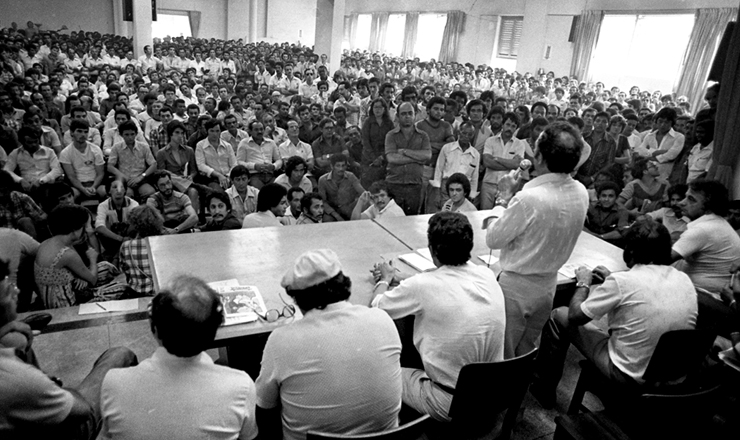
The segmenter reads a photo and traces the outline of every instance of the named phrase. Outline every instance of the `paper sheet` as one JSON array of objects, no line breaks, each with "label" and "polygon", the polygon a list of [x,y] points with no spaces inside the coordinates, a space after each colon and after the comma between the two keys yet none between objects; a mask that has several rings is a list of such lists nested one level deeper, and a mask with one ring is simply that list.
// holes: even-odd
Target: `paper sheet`
[{"label": "paper sheet", "polygon": [[590,270],[594,269],[590,265],[581,263],[565,263],[558,271],[558,273],[569,279],[575,279],[576,277],[575,272],[579,267],[584,266]]},{"label": "paper sheet", "polygon": [[428,270],[436,268],[436,267],[432,261],[422,256],[416,252],[400,255],[398,258],[415,269],[422,272]]},{"label": "paper sheet", "polygon": [[481,255],[477,257],[489,266],[493,265],[499,261],[499,258],[492,254],[484,254],[486,255]]},{"label": "paper sheet", "polygon": [[79,314],[81,315],[92,314],[138,310],[139,305],[138,299],[129,299],[125,300],[121,300],[101,302],[89,303],[81,304],[79,307]]},{"label": "paper sheet", "polygon": [[433,261],[432,257],[431,252],[427,246],[426,248],[422,248],[418,249],[415,251],[425,258],[430,261]]},{"label": "paper sheet", "polygon": [[237,279],[227,279],[229,280],[225,280],[208,283],[208,286],[215,290],[217,290],[222,287],[232,287],[239,286],[239,283]]}]

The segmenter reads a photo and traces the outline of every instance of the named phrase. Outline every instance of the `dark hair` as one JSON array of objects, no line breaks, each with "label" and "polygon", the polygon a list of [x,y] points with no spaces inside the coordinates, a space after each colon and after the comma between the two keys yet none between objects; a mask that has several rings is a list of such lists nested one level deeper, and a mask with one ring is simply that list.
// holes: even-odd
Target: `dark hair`
[{"label": "dark hair", "polygon": [[260,191],[257,198],[257,212],[265,212],[278,205],[279,205],[283,197],[287,196],[287,189],[281,185],[273,183],[271,183],[264,186]]},{"label": "dark hair", "polygon": [[77,130],[79,129],[84,130],[89,130],[90,126],[87,120],[84,120],[74,119],[70,121],[70,133],[72,133]]},{"label": "dark hair", "polygon": [[152,173],[152,181],[155,185],[155,188],[157,185],[159,180],[166,177],[167,178],[171,180],[171,176],[170,175],[167,171],[163,170],[157,170]]},{"label": "dark hair", "polygon": [[53,236],[61,235],[65,235],[76,231],[84,227],[90,218],[90,212],[86,209],[78,205],[66,205],[59,206],[52,210],[48,218],[49,228]]},{"label": "dark hair", "polygon": [[345,162],[349,163],[349,158],[345,155],[342,153],[334,153],[336,154],[332,154],[330,158],[330,162],[332,167],[337,163],[341,162]]},{"label": "dark hair", "polygon": [[226,205],[228,211],[232,211],[232,207],[229,196],[225,192],[217,191],[208,191],[205,198],[206,204],[210,206],[210,201],[214,198],[218,199]]},{"label": "dark hair", "polygon": [[210,347],[214,339],[218,328],[223,323],[223,307],[220,296],[203,281],[197,278],[189,276],[179,276],[169,286],[154,297],[150,316],[152,331],[156,330],[157,336],[169,353],[179,357],[191,357],[197,355]]},{"label": "dark hair", "polygon": [[[601,193],[602,191],[607,190],[613,190],[617,196],[620,194],[621,190],[618,184],[610,180],[606,180],[608,181],[603,181],[596,184],[595,187],[597,198]],[[606,174],[611,178],[611,174],[607,173]]]},{"label": "dark hair", "polygon": [[462,185],[465,197],[469,197],[471,190],[471,185],[469,180],[467,176],[462,173],[454,173],[447,180],[445,188],[449,194],[449,186],[454,183]]},{"label": "dark hair", "polygon": [[392,193],[389,189],[387,182],[384,180],[377,180],[371,184],[368,190],[369,194],[376,194],[381,191],[385,191],[389,197],[393,198],[394,197]]},{"label": "dark hair", "polygon": [[239,164],[239,165],[234,166],[230,172],[229,177],[232,182],[236,177],[245,176],[250,177],[250,173],[247,167]]},{"label": "dark hair", "polygon": [[513,112],[508,112],[503,115],[503,121],[501,122],[505,123],[508,119],[515,123],[518,128],[520,125],[520,120],[517,114]]},{"label": "dark hair", "polygon": [[135,207],[130,211],[129,220],[132,229],[137,233],[138,237],[143,238],[151,236],[156,236],[161,234],[164,221],[161,214],[157,210],[146,204]]},{"label": "dark hair", "polygon": [[286,291],[294,300],[297,306],[304,312],[314,309],[323,310],[327,305],[347,300],[351,294],[351,279],[341,272],[325,282],[300,290],[294,290],[286,289]]},{"label": "dark hair", "polygon": [[472,227],[466,216],[459,213],[445,212],[441,212],[434,215],[430,218],[428,223],[427,238],[432,254],[444,265],[459,266],[464,264],[470,259],[470,255],[473,248],[474,240],[474,236]]},{"label": "dark hair", "polygon": [[715,180],[701,179],[696,179],[688,185],[691,190],[698,193],[701,193],[705,197],[704,206],[705,210],[720,216],[724,216],[728,210],[729,196],[727,188],[721,183]]},{"label": "dark hair", "polygon": [[600,117],[605,118],[607,121],[608,124],[611,117],[611,115],[610,114],[604,111],[600,111],[595,114],[593,119],[595,120]]},{"label": "dark hair", "polygon": [[539,107],[543,107],[546,115],[548,110],[548,105],[543,102],[539,101],[533,104],[531,108],[531,112],[529,113],[534,113],[535,108]]},{"label": "dark hair", "polygon": [[688,185],[684,184],[675,184],[667,189],[666,193],[669,200],[673,195],[677,195],[681,197],[682,200],[685,196],[688,189]]},{"label": "dark hair", "polygon": [[134,122],[130,120],[128,120],[117,127],[117,130],[122,136],[124,131],[134,131],[134,133],[138,133],[138,128]]},{"label": "dark hair", "polygon": [[542,156],[550,172],[557,173],[569,173],[573,171],[578,163],[583,145],[579,135],[573,127],[566,122],[560,122],[556,121],[548,126],[542,133],[536,146],[538,151]]},{"label": "dark hair", "polygon": [[634,179],[641,179],[647,170],[649,162],[649,159],[645,157],[637,157],[633,162],[632,166],[630,171]]},{"label": "dark hair", "polygon": [[490,110],[487,115],[487,119],[490,119],[492,115],[493,115],[497,114],[502,116],[502,120],[504,119],[503,118],[506,113],[504,108],[500,106],[496,105],[494,105]]},{"label": "dark hair", "polygon": [[321,200],[323,203],[323,198],[319,193],[313,192],[309,192],[304,195],[304,196],[301,200],[301,206],[302,210],[309,210],[312,203],[312,200]]},{"label": "dark hair", "polygon": [[209,130],[214,127],[219,126],[217,127],[221,128],[221,123],[218,119],[214,118],[211,118],[204,123],[204,126],[205,130]]},{"label": "dark hair", "polygon": [[334,120],[330,118],[326,117],[325,116],[318,124],[318,126],[322,129],[324,128],[326,124],[330,123],[334,124]]},{"label": "dark hair", "polygon": [[482,106],[483,114],[486,115],[487,113],[487,108],[484,102],[478,99],[474,99],[470,101],[469,101],[466,106],[466,112],[469,114],[473,106]]},{"label": "dark hair", "polygon": [[171,138],[175,130],[179,128],[179,129],[183,130],[184,133],[187,133],[187,130],[182,122],[177,120],[172,120],[167,124],[166,129],[167,135]]},{"label": "dark hair", "polygon": [[18,140],[22,143],[24,138],[27,137],[38,140],[41,138],[42,132],[41,130],[33,127],[27,126],[23,126],[18,130],[17,134]]},{"label": "dark hair", "polygon": [[678,116],[676,110],[672,108],[668,107],[664,107],[655,114],[655,119],[663,118],[670,122],[672,127],[676,121]]},{"label": "dark hair", "polygon": [[434,105],[439,104],[443,105],[443,107],[446,107],[446,101],[444,98],[437,96],[433,96],[427,103],[426,108],[427,110],[431,110],[431,109]]},{"label": "dark hair", "polygon": [[670,233],[662,224],[648,217],[636,222],[624,233],[624,246],[623,259],[628,265],[641,264],[648,264],[667,265],[671,264],[671,253],[672,245]]},{"label": "dark hair", "polygon": [[298,187],[291,187],[291,188],[287,190],[287,195],[288,201],[292,200],[292,195],[298,192],[305,194],[305,192],[302,188]]},{"label": "dark hair", "polygon": [[303,164],[307,171],[308,166],[306,161],[302,157],[298,156],[291,156],[286,161],[285,170],[285,174],[289,177],[292,172],[294,171],[297,166]]}]

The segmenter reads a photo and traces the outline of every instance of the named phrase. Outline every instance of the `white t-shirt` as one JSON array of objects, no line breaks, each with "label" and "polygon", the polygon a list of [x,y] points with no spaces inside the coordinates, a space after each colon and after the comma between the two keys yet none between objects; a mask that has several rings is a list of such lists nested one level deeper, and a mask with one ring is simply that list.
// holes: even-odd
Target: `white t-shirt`
[{"label": "white t-shirt", "polygon": [[64,148],[60,154],[59,161],[62,164],[67,164],[72,166],[77,175],[77,179],[81,182],[93,182],[96,177],[96,167],[104,165],[104,160],[102,150],[97,146],[87,141],[87,146],[83,154],[72,143]]},{"label": "white t-shirt", "polygon": [[381,210],[379,211],[374,203],[362,213],[362,219],[372,219],[384,217],[398,217],[405,216],[403,209],[396,204],[395,200],[391,199],[389,203]]}]

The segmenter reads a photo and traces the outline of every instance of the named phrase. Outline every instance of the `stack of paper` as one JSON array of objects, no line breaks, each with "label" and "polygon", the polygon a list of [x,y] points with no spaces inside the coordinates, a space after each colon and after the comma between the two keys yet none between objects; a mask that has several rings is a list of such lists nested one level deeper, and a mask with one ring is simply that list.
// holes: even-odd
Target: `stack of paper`
[{"label": "stack of paper", "polygon": [[423,248],[411,253],[401,255],[398,257],[399,259],[415,269],[421,272],[428,270],[435,269],[436,267],[432,261],[430,252],[427,248]]},{"label": "stack of paper", "polygon": [[127,311],[138,310],[139,306],[138,299],[128,299],[126,300],[119,300],[100,302],[86,303],[79,306],[79,313],[80,315]]},{"label": "stack of paper", "polygon": [[586,264],[578,263],[565,263],[557,272],[565,277],[565,278],[574,279],[576,278],[575,272],[579,267],[584,266],[590,270],[594,269],[590,265]]}]

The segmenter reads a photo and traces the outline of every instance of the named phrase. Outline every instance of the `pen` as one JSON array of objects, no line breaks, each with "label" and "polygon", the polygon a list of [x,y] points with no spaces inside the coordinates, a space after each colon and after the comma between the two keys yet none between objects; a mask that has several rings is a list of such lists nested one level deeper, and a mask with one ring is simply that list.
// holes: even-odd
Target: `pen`
[{"label": "pen", "polygon": [[99,303],[96,302],[95,304],[102,309],[107,312],[108,310]]}]

